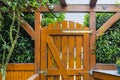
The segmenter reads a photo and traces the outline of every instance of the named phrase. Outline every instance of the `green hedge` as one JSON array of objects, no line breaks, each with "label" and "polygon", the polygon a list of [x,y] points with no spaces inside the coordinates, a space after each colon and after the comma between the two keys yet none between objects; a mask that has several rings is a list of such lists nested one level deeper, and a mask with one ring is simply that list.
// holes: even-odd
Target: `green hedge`
[{"label": "green hedge", "polygon": [[[25,30],[21,27],[19,35],[18,41],[16,45],[10,60],[10,63],[33,63],[34,61],[34,40],[32,39],[31,38]],[[62,13],[44,13],[43,16],[42,25],[44,26],[50,24],[48,23],[53,23],[58,21],[62,21],[64,18],[64,14]],[[6,23],[2,28],[0,32],[3,36],[3,37],[5,40],[6,42],[7,40],[7,45],[11,45],[10,44],[9,35],[9,29],[8,25],[9,26],[11,22],[11,20],[7,14],[5,14],[4,17],[4,23]],[[24,19],[30,24],[33,29],[34,29],[34,14],[32,13],[25,13],[24,15]],[[2,39],[0,39],[0,62],[1,62],[3,50],[4,47]],[[6,51],[9,50],[9,46],[6,48]],[[6,54],[7,56],[7,51]]]},{"label": "green hedge", "polygon": [[[34,51],[34,47],[33,40],[31,38],[22,27],[21,27],[19,35],[18,41],[13,52],[12,56],[10,60],[10,63],[23,63],[28,62],[30,63],[34,61],[34,54],[33,56]],[[9,29],[8,25],[9,26],[11,22],[11,20],[7,14],[4,15],[4,21],[3,19],[4,23],[6,23],[2,28],[0,32],[3,36],[3,37],[7,43],[8,47],[7,45],[6,51],[6,55],[7,55],[9,48],[10,43],[9,36]],[[35,24],[33,23],[34,19],[33,14],[26,14],[26,16],[24,17],[31,25]],[[0,38],[0,62],[1,62],[3,50],[4,46],[2,41],[1,40]]]},{"label": "green hedge", "polygon": [[[96,44],[96,49],[95,51],[97,59],[97,62],[100,63],[115,63],[117,57],[120,57],[120,20],[118,21],[113,25],[112,26],[112,27],[108,29],[110,30],[108,30],[98,39],[97,40],[95,46]],[[112,17],[114,13],[97,13],[96,16],[96,29],[97,29],[111,17]],[[85,17],[85,20],[84,25],[89,26],[89,15],[88,13]]]},{"label": "green hedge", "polygon": [[[97,38],[96,45],[96,50],[95,52],[97,56],[97,62],[102,63],[115,63],[116,58],[119,57],[120,57],[120,20],[118,21],[103,35],[98,39]],[[21,29],[17,45],[16,46],[13,54],[11,58],[10,62],[15,63],[19,63],[34,62],[34,42],[31,38],[24,30],[24,29],[21,28]],[[106,21],[114,14],[112,13],[97,13],[96,16],[96,29],[97,29]],[[6,15],[4,16],[5,18],[4,22],[7,23],[4,27],[1,28],[5,28],[0,32],[4,35],[5,40],[6,40],[10,41],[8,39],[8,29],[9,31],[8,24],[9,26],[11,21],[9,17],[9,16]],[[24,16],[25,20],[27,20],[31,26],[34,26],[34,17],[32,13],[30,14],[24,14],[27,16]],[[85,19],[84,25],[89,26],[89,15],[87,15],[86,14]],[[2,51],[4,46],[1,44],[3,44],[1,40],[0,41],[0,60],[2,57]],[[60,21],[64,19],[64,18],[63,14],[59,15],[58,13],[58,18],[57,18],[59,22]],[[46,17],[47,17],[52,14],[45,14],[43,17],[47,19],[48,20]],[[42,23],[45,23],[42,25],[45,25],[49,23],[49,21],[47,22],[48,21]],[[52,15],[53,17],[57,17],[57,16],[53,14]],[[11,44],[9,42],[7,44]],[[52,17],[50,18],[52,19]],[[50,21],[52,22],[54,21]],[[1,59],[0,61],[1,63]]]}]

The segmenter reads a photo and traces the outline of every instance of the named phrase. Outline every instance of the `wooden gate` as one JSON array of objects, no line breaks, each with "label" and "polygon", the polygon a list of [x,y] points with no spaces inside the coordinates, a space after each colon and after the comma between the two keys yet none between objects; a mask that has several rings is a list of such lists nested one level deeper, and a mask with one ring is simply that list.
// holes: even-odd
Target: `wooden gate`
[{"label": "wooden gate", "polygon": [[89,61],[90,63],[89,58],[89,32],[90,34],[89,28],[85,27],[84,27],[80,24],[69,21],[63,21],[62,23],[58,23],[49,25],[47,28],[43,28],[41,32],[41,67],[40,76],[41,80],[89,80]]}]

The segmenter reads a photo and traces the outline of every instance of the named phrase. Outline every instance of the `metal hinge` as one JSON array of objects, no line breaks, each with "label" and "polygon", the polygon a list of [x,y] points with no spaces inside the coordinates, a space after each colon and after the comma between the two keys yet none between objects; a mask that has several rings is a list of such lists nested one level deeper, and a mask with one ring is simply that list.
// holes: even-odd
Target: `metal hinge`
[{"label": "metal hinge", "polygon": [[92,68],[89,72],[90,75],[93,75],[93,70],[94,72],[95,68]]},{"label": "metal hinge", "polygon": [[47,74],[47,71],[40,71],[39,74],[45,74],[43,75]]}]

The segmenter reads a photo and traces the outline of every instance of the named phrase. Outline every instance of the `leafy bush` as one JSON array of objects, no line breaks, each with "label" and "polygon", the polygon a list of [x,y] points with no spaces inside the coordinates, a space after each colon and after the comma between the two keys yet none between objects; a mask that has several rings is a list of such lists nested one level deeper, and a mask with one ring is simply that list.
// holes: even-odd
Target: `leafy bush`
[{"label": "leafy bush", "polygon": [[[34,49],[33,51],[34,48],[33,41],[23,28],[21,28],[19,35],[18,41],[13,52],[12,56],[10,60],[10,63],[21,63],[25,62],[23,63],[28,62],[33,62],[34,60],[34,54],[33,56]],[[2,27],[1,31],[1,35],[2,34],[5,40],[6,41],[8,42],[5,44],[10,45],[9,35],[8,31],[9,33],[9,29],[8,25],[10,25],[11,21],[11,20],[7,14],[5,15],[4,16],[4,21],[3,19],[4,23],[7,23]],[[3,39],[0,39],[0,46],[1,46],[0,51],[0,61],[1,63],[2,55],[4,54],[2,54],[4,46],[3,43],[3,41],[1,41]],[[27,17],[24,18],[29,22],[31,23],[34,24],[32,23],[34,21],[33,16],[32,14],[29,14],[25,15],[30,17],[25,18]],[[6,49],[6,53],[5,54],[7,55],[9,48],[9,46],[7,46]],[[17,28],[13,29],[16,30],[16,29]],[[30,22],[31,20],[32,22]]]},{"label": "leafy bush", "polygon": [[[95,54],[96,52],[97,62],[100,63],[114,63],[116,62],[116,58],[119,57],[120,57],[120,20],[118,21],[113,25],[112,26],[112,27],[108,29],[110,30],[107,30],[98,40],[97,38],[96,45],[96,49]],[[113,14],[114,13],[97,13],[96,16],[96,29],[98,29],[101,25],[102,27],[102,24],[106,22]],[[84,25],[89,26],[89,15],[88,13],[85,17],[85,20]]]},{"label": "leafy bush", "polygon": [[[33,63],[34,61],[34,42],[25,30],[21,27],[20,34],[19,32],[19,37],[16,45],[11,58],[10,61],[10,63]],[[50,13],[44,13],[43,16],[42,25],[44,26],[50,24],[48,23],[53,23],[58,21],[62,21],[64,18],[64,14],[62,13],[52,13],[54,14]],[[7,44],[11,44],[10,43],[8,39],[10,38],[8,38],[9,36],[8,31],[9,33],[9,29],[8,25],[10,25],[11,21],[12,20],[8,17],[10,16],[4,15],[4,20],[2,20],[6,23],[2,29],[1,34],[4,35],[4,38],[7,42]],[[33,29],[34,29],[34,14],[32,13],[25,13],[24,15],[24,19],[30,24]],[[1,63],[3,48],[4,46],[2,41],[1,40],[0,38],[0,47],[1,45],[0,52],[0,61]],[[6,54],[7,56],[7,51]],[[8,47],[9,49],[9,46]]]},{"label": "leafy bush", "polygon": [[50,23],[55,23],[59,21],[60,22],[65,18],[64,13],[44,13],[42,16],[43,20],[42,18],[42,26],[45,26],[49,24]]}]

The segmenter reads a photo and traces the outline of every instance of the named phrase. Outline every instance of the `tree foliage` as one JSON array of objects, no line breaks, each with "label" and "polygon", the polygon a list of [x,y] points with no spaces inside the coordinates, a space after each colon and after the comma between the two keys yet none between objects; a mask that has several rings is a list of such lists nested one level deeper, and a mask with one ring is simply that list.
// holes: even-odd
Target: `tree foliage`
[{"label": "tree foliage", "polygon": [[[24,10],[30,7],[31,9],[33,8],[37,8],[39,5],[37,1],[35,0],[13,0],[15,1],[9,0],[0,0],[0,5],[1,3],[0,8],[0,35],[1,45],[0,43],[1,47],[0,51],[1,57],[0,68],[2,76],[2,80],[5,80],[6,76],[6,74],[7,66],[10,60],[15,48],[17,42],[19,37],[20,27],[20,26],[23,21],[21,20],[22,18],[20,17],[24,16],[23,13]],[[6,24],[6,20],[7,18],[9,22],[7,23]]]},{"label": "tree foliage", "polygon": [[[116,58],[119,57],[120,57],[120,20],[118,21],[114,24],[113,24],[111,28],[108,29],[110,30],[108,30],[98,39],[97,40],[95,46],[96,44],[96,51],[95,51],[97,58],[97,62],[100,63],[114,63],[116,62]],[[108,19],[114,15],[114,13],[97,13],[96,16],[96,29],[99,29],[100,26],[102,26],[102,24],[106,22]],[[89,25],[89,15],[88,13],[85,17],[85,20],[84,25],[90,26]]]},{"label": "tree foliage", "polygon": [[[9,62],[21,62],[19,63],[27,62],[33,62],[33,54],[30,53],[33,53],[33,40],[32,42],[29,38],[28,40],[28,35],[25,36],[25,31],[24,30],[20,30],[20,26],[22,22],[24,22],[23,18],[21,18],[25,16],[23,12],[28,9],[29,9],[34,12],[35,8],[39,8],[38,7],[43,5],[44,6],[48,4],[46,3],[55,3],[59,1],[57,0],[41,0],[43,1],[37,0],[13,0],[15,1],[9,0],[0,0],[0,47],[1,45],[0,50],[0,68],[2,76],[2,80],[5,80],[7,66]],[[29,19],[34,16],[29,15],[30,17]],[[29,23],[33,25],[33,19],[32,22]],[[23,31],[24,33],[22,33]],[[24,36],[22,35],[24,34]],[[12,56],[14,57],[11,57]]]},{"label": "tree foliage", "polygon": [[[12,54],[9,62],[12,63],[33,63],[34,61],[34,40],[32,39],[31,38],[26,32],[23,28],[21,28],[19,33],[19,37],[15,46],[14,50]],[[62,13],[43,13],[42,16],[42,25],[44,26],[50,24],[48,23],[53,23],[58,21],[62,21],[64,18],[64,14]],[[0,32],[3,36],[3,37],[7,43],[8,44],[10,44],[9,37],[9,25],[10,25],[12,20],[10,15],[5,13],[7,13],[6,11],[3,16],[2,14],[3,19],[2,17],[3,20],[2,21],[3,24],[1,28],[1,32]],[[34,30],[34,15],[33,11],[32,13],[25,13],[21,11],[21,15],[32,27]],[[48,3],[48,0],[44,0],[40,3],[42,4],[36,4],[39,2],[36,2],[34,3],[35,7],[40,6],[38,5],[43,5],[44,3],[44,5]],[[2,62],[3,54],[2,55],[3,49],[3,47],[1,47],[0,50],[0,62]],[[50,3],[55,4],[55,3],[59,3],[59,1],[57,0],[50,0]],[[3,46],[4,44],[0,38],[0,46]],[[32,5],[29,4],[30,5],[26,7],[29,8],[31,7],[28,7]],[[7,57],[7,52],[5,54]],[[16,30],[16,28],[13,29]],[[7,46],[8,48],[10,47],[8,46]],[[34,8],[33,6],[32,9]]]}]

